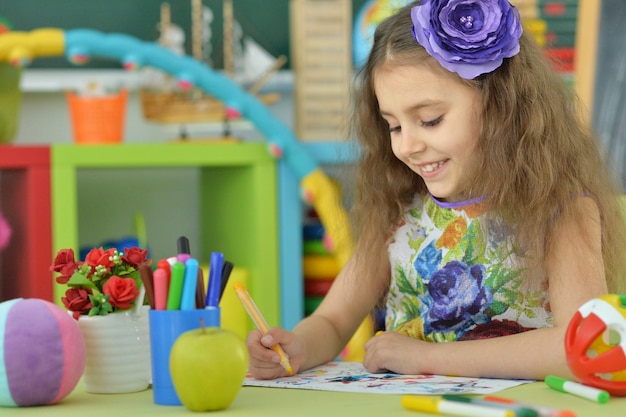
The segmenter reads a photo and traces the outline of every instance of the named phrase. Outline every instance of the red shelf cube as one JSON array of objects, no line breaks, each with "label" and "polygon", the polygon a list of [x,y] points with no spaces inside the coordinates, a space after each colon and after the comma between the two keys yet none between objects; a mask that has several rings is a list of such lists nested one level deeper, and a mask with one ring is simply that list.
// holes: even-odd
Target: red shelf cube
[{"label": "red shelf cube", "polygon": [[51,218],[50,165],[50,150],[48,146],[24,146],[0,145],[0,209],[10,225],[12,232],[9,244],[0,254],[0,301],[19,297],[26,298],[38,298],[53,301],[52,273],[48,270],[52,262]]}]

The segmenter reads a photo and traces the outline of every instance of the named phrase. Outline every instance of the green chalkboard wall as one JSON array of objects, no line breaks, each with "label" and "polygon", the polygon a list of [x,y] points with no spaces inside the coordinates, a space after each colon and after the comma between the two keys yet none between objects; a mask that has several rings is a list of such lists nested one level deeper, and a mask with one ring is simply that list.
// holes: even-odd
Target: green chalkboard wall
[{"label": "green chalkboard wall", "polygon": [[[0,0],[0,15],[8,19],[16,30],[27,31],[38,28],[49,27],[64,29],[88,28],[108,33],[124,33],[146,41],[155,41],[158,36],[158,24],[160,17],[160,6],[165,0]],[[283,55],[289,56],[289,0],[234,0],[234,17],[240,23],[245,34],[250,36],[274,56]],[[203,0],[203,4],[210,8],[214,14],[213,45],[214,67],[219,68],[223,67],[222,54],[222,0]],[[169,0],[172,21],[184,29],[187,41],[187,53],[191,53],[190,49],[191,29],[191,0]],[[69,68],[73,67],[63,58],[37,59],[32,65],[33,68]],[[87,67],[108,68],[119,68],[119,63],[100,60],[89,63]],[[354,16],[367,0],[353,0]]]}]

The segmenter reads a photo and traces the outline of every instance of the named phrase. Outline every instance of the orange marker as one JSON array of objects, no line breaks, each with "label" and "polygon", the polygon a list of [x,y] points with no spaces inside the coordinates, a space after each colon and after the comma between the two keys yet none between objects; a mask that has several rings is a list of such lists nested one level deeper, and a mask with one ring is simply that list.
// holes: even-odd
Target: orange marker
[{"label": "orange marker", "polygon": [[171,267],[170,263],[166,260],[164,259],[160,259],[157,264],[157,268],[163,269],[166,273],[168,285],[169,288],[169,284],[171,277]]},{"label": "orange marker", "polygon": [[[258,329],[264,334],[268,333],[269,326],[243,284],[239,282],[233,284],[237,295]],[[290,375],[294,372],[293,371],[286,355],[282,348],[276,343],[272,348],[280,357],[280,363]]]}]

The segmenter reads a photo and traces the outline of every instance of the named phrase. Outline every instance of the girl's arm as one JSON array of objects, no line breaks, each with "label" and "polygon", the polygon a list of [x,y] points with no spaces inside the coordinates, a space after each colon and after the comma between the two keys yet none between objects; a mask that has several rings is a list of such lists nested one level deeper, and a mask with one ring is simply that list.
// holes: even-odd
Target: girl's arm
[{"label": "girl's arm", "polygon": [[561,216],[557,222],[553,241],[548,250],[546,268],[549,281],[549,298],[555,327],[533,330],[518,334],[483,340],[453,342],[437,344],[420,341],[390,332],[373,338],[366,345],[366,357],[364,363],[369,370],[386,369],[401,373],[416,374],[427,373],[483,377],[542,379],[549,374],[572,377],[565,358],[564,337],[567,326],[578,308],[589,299],[607,293],[601,246],[601,222],[597,205],[590,197],[577,198],[575,213]]},{"label": "girl's arm", "polygon": [[385,253],[378,262],[360,262],[358,256],[352,256],[335,280],[330,290],[316,311],[297,325],[292,332],[277,328],[271,329],[263,338],[257,330],[249,333],[247,343],[250,354],[250,372],[255,378],[268,379],[285,376],[286,372],[278,364],[279,356],[269,348],[278,342],[288,356],[294,372],[305,370],[332,360],[340,353],[363,320],[373,310],[389,280],[389,264]]},{"label": "girl's arm", "polygon": [[541,379],[550,374],[572,377],[566,365],[563,344],[565,331],[559,328],[544,328],[513,335],[481,340],[451,342],[447,343],[432,343],[414,339],[394,332],[387,332],[372,339],[366,343],[366,353],[364,365],[369,371],[374,372],[384,369],[405,374],[433,374],[478,377],[521,379]]}]

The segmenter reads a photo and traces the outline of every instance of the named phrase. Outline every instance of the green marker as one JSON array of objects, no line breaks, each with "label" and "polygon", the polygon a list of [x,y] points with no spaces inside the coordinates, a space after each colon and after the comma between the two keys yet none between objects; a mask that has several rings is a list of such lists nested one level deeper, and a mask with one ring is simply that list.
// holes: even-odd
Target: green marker
[{"label": "green marker", "polygon": [[530,408],[512,404],[494,402],[476,398],[472,398],[463,396],[455,395],[441,395],[444,400],[468,403],[473,404],[512,411],[516,417],[537,417],[540,415],[537,411]]},{"label": "green marker", "polygon": [[175,262],[171,267],[171,276],[167,302],[167,310],[179,310],[181,305],[181,298],[183,290],[184,279],[185,271],[185,265],[181,262]]},{"label": "green marker", "polygon": [[602,404],[606,403],[610,398],[610,394],[606,391],[568,380],[550,375],[545,378],[545,383],[551,388],[564,393],[568,393],[574,395]]}]

